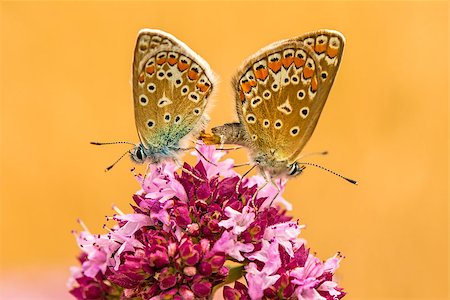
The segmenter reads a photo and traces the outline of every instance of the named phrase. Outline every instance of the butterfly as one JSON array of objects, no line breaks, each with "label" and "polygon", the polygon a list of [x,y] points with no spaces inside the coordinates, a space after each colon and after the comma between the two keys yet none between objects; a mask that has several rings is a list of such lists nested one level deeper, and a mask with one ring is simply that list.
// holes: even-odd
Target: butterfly
[{"label": "butterfly", "polygon": [[[177,156],[188,137],[201,130],[209,120],[206,111],[210,96],[213,91],[216,79],[207,62],[182,42],[170,34],[157,29],[144,29],[139,32],[134,52],[132,78],[135,121],[140,143],[116,142],[115,143],[128,143],[136,146],[120,157],[129,153],[133,161],[137,163],[158,163],[169,159],[176,160]],[[100,145],[113,143],[101,143],[93,142],[92,144]],[[109,170],[115,163],[106,169]]]},{"label": "butterfly", "polygon": [[[263,48],[246,60],[238,70],[232,81],[232,86],[235,94],[236,108],[239,122],[225,124],[212,129],[213,135],[203,134],[199,137],[206,143],[222,143],[243,145],[249,149],[252,160],[259,168],[262,174],[266,174],[271,178],[299,175],[308,163],[300,163],[295,161],[313,133],[334,81],[341,62],[345,41],[344,37],[341,33],[331,30],[318,30],[294,38],[278,41]],[[339,175],[335,174],[345,179],[353,181]]]}]

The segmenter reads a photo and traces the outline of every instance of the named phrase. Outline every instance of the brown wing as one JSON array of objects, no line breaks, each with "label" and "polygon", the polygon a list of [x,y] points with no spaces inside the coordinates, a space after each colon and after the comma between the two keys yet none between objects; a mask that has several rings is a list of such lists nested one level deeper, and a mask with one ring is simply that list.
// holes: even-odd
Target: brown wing
[{"label": "brown wing", "polygon": [[[324,29],[304,34],[296,39],[304,43],[308,48],[314,52],[316,60],[319,66],[319,78],[320,86],[317,97],[323,105],[319,110],[314,123],[311,123],[307,130],[306,135],[310,137],[314,130],[322,110],[337,74],[341,62],[345,43],[345,38],[339,31]],[[293,154],[290,160],[295,160],[303,148],[302,146]]]},{"label": "brown wing", "polygon": [[[248,59],[232,82],[236,92],[237,110],[251,148],[257,152],[272,156],[276,160],[282,161],[286,160],[294,161],[312,134],[324,105],[339,64],[342,51],[343,40],[338,39],[338,47],[334,45],[335,39],[329,37],[327,42],[316,51],[302,42],[313,35],[311,33],[304,36],[278,42],[264,48]],[[325,53],[324,57],[318,57],[316,52]],[[326,79],[320,77],[323,72],[327,72]],[[341,51],[334,54],[332,46]],[[319,31],[321,36],[329,31]],[[333,32],[334,36],[339,36]]]},{"label": "brown wing", "polygon": [[135,50],[133,68],[133,89],[136,125],[141,141],[146,145],[158,146],[177,143],[185,136],[205,123],[207,119],[205,111],[209,96],[213,89],[214,77],[207,63],[186,45],[169,34],[158,30],[145,29],[139,33]]}]

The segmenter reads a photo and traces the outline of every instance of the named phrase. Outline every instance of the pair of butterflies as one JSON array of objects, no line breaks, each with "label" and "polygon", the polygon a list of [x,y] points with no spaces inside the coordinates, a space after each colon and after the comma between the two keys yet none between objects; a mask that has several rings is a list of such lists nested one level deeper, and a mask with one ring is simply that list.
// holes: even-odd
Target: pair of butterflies
[{"label": "pair of butterflies", "polygon": [[[264,174],[270,177],[294,176],[300,174],[304,167],[296,159],[311,136],[324,106],[339,67],[342,56],[345,40],[341,33],[331,30],[319,30],[290,39],[279,41],[263,48],[246,60],[240,68],[233,80],[233,86],[239,123],[229,123],[212,129],[213,134],[200,133],[200,139],[209,144],[218,143],[245,145],[250,151],[251,158]],[[139,32],[134,54],[133,71],[133,92],[136,126],[141,143],[137,144],[129,153],[136,163],[156,163],[169,159],[175,160],[187,137],[199,134],[208,121],[207,110],[209,99],[216,85],[214,75],[207,62],[198,55],[185,44],[166,32],[152,29],[144,29]]]}]

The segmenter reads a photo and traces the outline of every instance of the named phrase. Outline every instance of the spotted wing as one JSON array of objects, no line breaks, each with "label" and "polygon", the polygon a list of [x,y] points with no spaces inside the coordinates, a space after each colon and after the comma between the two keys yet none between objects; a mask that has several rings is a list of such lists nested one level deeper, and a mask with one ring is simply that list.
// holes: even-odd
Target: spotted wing
[{"label": "spotted wing", "polygon": [[[236,93],[238,114],[242,125],[247,135],[248,142],[253,149],[260,153],[272,156],[276,160],[294,161],[311,136],[324,105],[339,64],[342,53],[342,47],[337,46],[338,52],[334,53],[331,49],[330,42],[334,44],[334,39],[328,38],[325,47],[325,55],[330,54],[331,60],[327,60],[327,56],[319,57],[311,46],[306,45],[303,41],[314,35],[310,34],[292,39],[280,41],[262,49],[243,64],[233,82]],[[320,76],[326,71],[328,76],[324,79]],[[343,39],[338,39],[341,46],[343,46]],[[328,65],[328,61],[336,65],[332,67]],[[321,36],[329,31],[320,31]],[[336,36],[343,37],[336,32]]]},{"label": "spotted wing", "polygon": [[205,61],[186,45],[169,34],[158,30],[144,29],[139,32],[134,54],[133,73],[133,92],[136,124],[138,133],[143,144],[157,149],[169,145],[176,147],[183,138],[194,130],[200,129],[207,121],[205,110],[208,102],[208,98],[213,90],[214,78],[209,66]]}]

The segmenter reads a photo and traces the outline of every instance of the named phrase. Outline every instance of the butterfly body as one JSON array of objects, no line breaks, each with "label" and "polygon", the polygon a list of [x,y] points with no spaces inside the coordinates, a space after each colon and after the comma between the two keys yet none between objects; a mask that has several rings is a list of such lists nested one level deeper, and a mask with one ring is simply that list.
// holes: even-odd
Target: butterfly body
[{"label": "butterfly body", "polygon": [[246,146],[250,151],[251,158],[259,167],[263,174],[267,173],[271,177],[296,176],[304,169],[295,161],[314,131],[337,72],[342,56],[343,48],[345,41],[343,36],[338,32],[331,30],[319,30],[294,38],[277,42],[263,48],[246,60],[238,71],[232,82],[235,95],[236,107],[239,123],[231,123],[216,127],[212,129],[213,134],[220,139],[221,143],[231,143]]},{"label": "butterfly body", "polygon": [[209,98],[213,90],[214,76],[209,66],[205,61],[186,45],[168,33],[159,30],[149,29],[144,29],[139,32],[134,54],[133,69],[133,93],[136,127],[141,141],[130,152],[132,160],[138,163],[150,162],[157,163],[169,159],[176,160],[178,154],[186,142],[188,137],[202,129],[209,120],[206,111]]}]

